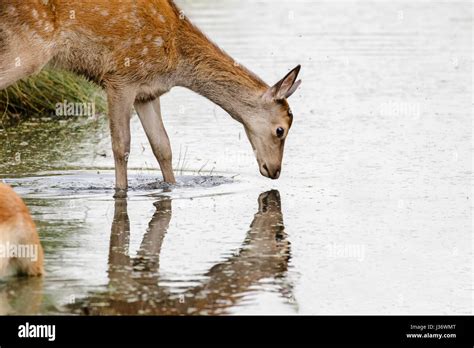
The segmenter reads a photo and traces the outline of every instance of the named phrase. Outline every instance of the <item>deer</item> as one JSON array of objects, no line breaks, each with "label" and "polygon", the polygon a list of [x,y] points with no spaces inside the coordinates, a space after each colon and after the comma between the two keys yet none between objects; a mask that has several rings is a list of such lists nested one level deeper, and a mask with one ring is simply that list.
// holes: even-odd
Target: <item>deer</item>
[{"label": "deer", "polygon": [[0,183],[0,277],[15,276],[19,275],[30,276],[41,276],[44,272],[43,263],[44,255],[35,224],[26,205],[20,197],[10,186]]},{"label": "deer", "polygon": [[49,66],[73,72],[86,77],[104,89],[107,96],[108,116],[115,170],[115,197],[126,197],[128,188],[127,167],[131,146],[130,125],[133,107],[137,113],[161,170],[164,182],[172,184],[176,183],[172,165],[172,151],[161,113],[160,98],[174,87],[184,87],[208,99],[226,111],[233,119],[242,124],[256,158],[260,174],[274,180],[280,178],[285,142],[293,121],[293,115],[287,99],[297,90],[301,83],[298,77],[301,66],[296,66],[274,85],[268,85],[255,74],[237,62],[214,43],[196,26],[184,14],[172,0],[83,0],[79,2],[71,0],[2,0],[0,4],[0,90]]}]

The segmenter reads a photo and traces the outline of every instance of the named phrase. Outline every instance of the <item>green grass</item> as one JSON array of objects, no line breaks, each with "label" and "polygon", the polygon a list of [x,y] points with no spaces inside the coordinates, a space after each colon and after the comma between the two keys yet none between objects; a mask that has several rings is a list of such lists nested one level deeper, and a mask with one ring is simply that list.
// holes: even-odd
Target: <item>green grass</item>
[{"label": "green grass", "polygon": [[48,117],[56,115],[56,104],[61,103],[66,100],[69,103],[95,103],[95,113],[106,113],[106,103],[103,91],[98,86],[75,74],[59,70],[46,69],[37,75],[21,81],[6,89],[0,91],[0,119],[1,125],[5,126],[16,124],[25,119],[33,117]]}]

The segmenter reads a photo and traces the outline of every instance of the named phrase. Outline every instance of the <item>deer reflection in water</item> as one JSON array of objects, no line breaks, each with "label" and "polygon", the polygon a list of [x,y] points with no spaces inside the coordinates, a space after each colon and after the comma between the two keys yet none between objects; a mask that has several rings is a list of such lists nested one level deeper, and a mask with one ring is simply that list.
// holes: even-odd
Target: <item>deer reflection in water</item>
[{"label": "deer reflection in water", "polygon": [[290,243],[286,241],[279,192],[274,190],[260,194],[258,201],[259,208],[251,224],[245,240],[239,252],[225,261],[214,266],[206,273],[203,281],[198,285],[178,294],[170,292],[168,288],[159,285],[159,264],[161,247],[172,216],[171,199],[166,198],[155,203],[156,211],[151,220],[136,257],[129,257],[129,240],[130,224],[127,211],[127,201],[123,199],[116,199],[114,217],[111,234],[109,258],[109,291],[94,294],[70,306],[75,313],[96,315],[168,315],[225,314],[256,285],[262,280],[273,279],[278,285],[278,290],[282,297],[292,298],[292,287],[286,277],[290,255]]}]

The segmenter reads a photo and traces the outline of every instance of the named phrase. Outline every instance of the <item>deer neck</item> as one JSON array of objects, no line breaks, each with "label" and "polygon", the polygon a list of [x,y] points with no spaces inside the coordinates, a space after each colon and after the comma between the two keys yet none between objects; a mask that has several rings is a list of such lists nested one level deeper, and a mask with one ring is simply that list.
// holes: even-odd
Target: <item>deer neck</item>
[{"label": "deer neck", "polygon": [[187,20],[183,20],[177,39],[177,43],[180,59],[178,66],[178,85],[189,89],[205,97],[221,107],[238,121],[244,122],[243,117],[250,114],[252,109],[256,107],[261,97],[268,87],[262,80],[244,67],[237,63],[228,55],[220,49]]}]

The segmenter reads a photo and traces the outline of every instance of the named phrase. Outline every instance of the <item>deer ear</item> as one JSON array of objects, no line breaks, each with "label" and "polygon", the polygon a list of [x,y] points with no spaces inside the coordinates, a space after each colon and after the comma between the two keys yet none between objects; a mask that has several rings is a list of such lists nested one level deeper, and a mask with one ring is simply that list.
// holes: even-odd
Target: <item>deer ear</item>
[{"label": "deer ear", "polygon": [[269,100],[279,100],[289,98],[297,89],[300,85],[302,81],[300,80],[296,81],[302,65],[299,65],[292,70],[282,79],[278,82],[272,87],[267,90],[263,96],[264,99]]}]

